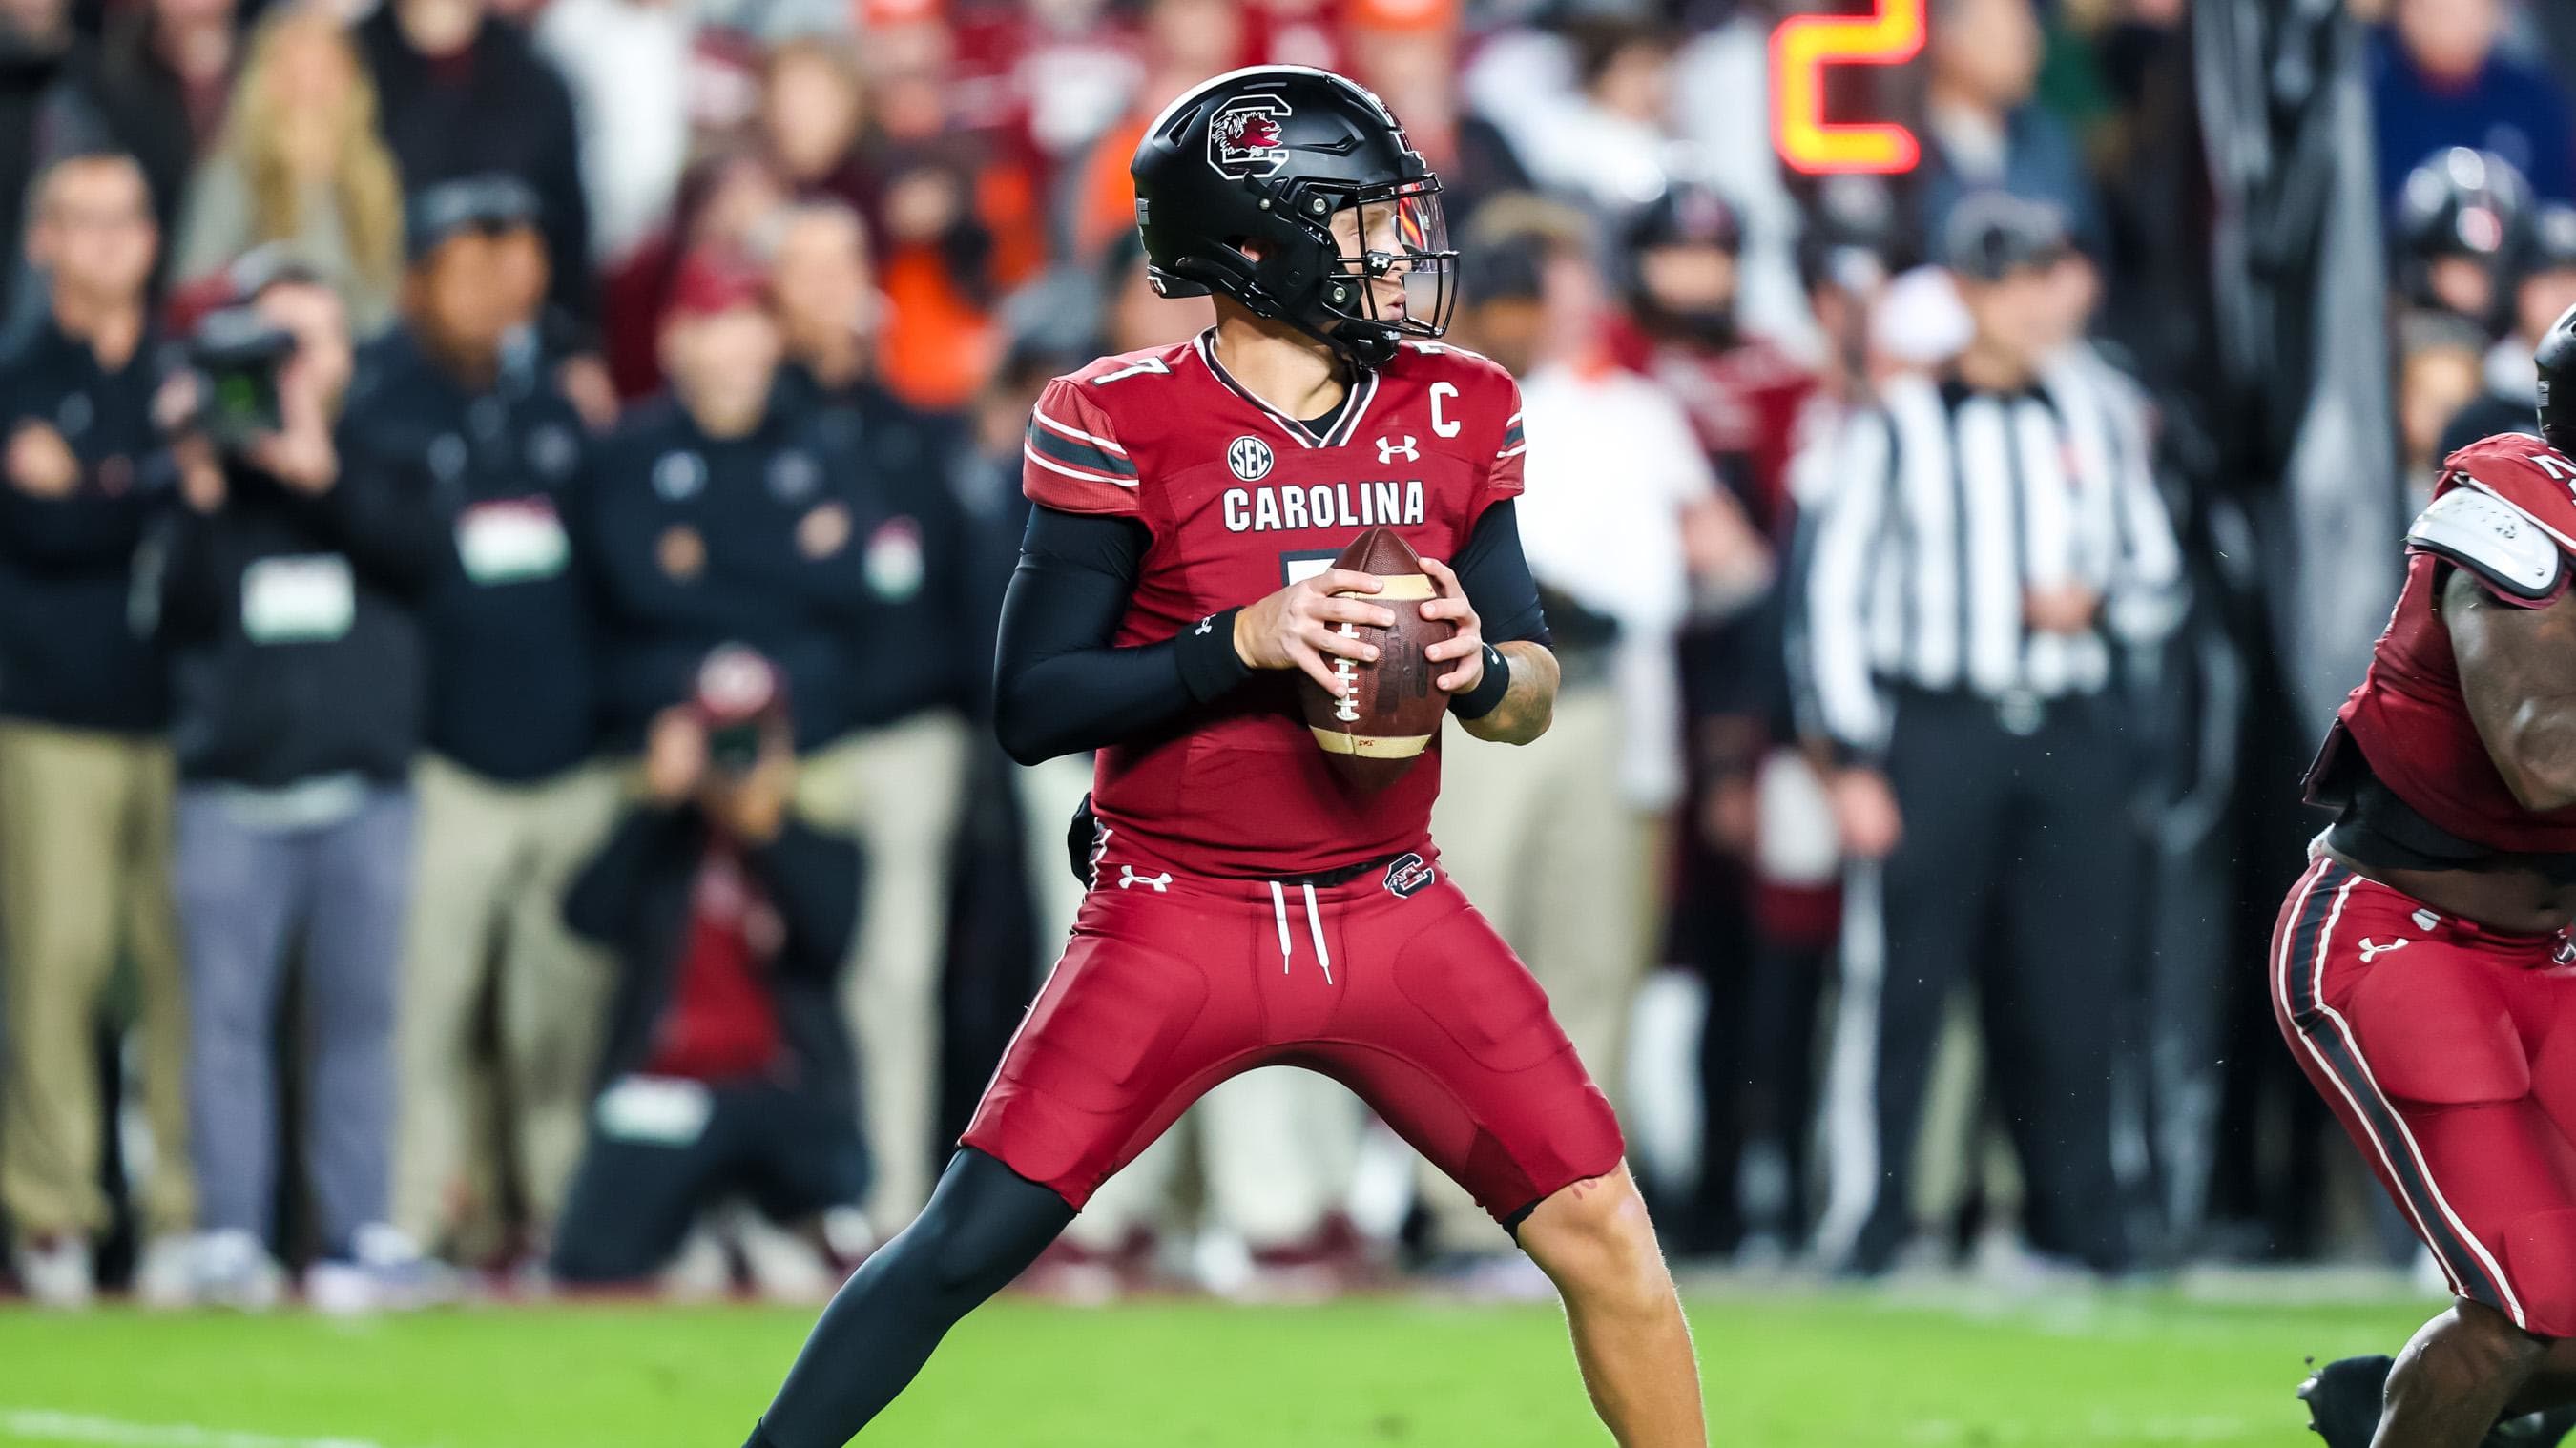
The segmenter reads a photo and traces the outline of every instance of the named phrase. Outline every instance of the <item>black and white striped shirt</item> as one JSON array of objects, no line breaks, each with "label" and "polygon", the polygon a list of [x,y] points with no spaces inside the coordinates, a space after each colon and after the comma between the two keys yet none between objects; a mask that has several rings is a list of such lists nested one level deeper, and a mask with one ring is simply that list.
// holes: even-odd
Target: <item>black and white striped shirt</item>
[{"label": "black and white striped shirt", "polygon": [[[1968,692],[2000,702],[2096,693],[2110,681],[2113,643],[2152,643],[2178,621],[2184,597],[2180,555],[2150,468],[2143,401],[2132,384],[2088,351],[2053,366],[2032,386],[2012,393],[1980,392],[1952,378],[1906,377],[1889,383],[1876,407],[1854,413],[1825,445],[1805,546],[1801,628],[1793,645],[1807,725],[1847,755],[1876,756],[1888,741],[1890,685]],[[2090,589],[2104,600],[2092,631],[2069,635],[2035,630],[2025,619],[2026,590],[2070,584]]]}]

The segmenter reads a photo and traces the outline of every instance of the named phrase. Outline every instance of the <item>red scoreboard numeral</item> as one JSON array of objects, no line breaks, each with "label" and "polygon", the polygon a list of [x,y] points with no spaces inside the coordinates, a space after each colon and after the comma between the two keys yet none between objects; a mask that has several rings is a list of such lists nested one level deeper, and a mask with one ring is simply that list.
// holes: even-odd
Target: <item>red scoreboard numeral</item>
[{"label": "red scoreboard numeral", "polygon": [[1827,65],[1850,64],[1891,65],[1908,61],[1921,51],[1925,35],[1925,0],[1877,0],[1876,12],[1869,17],[1799,16],[1780,23],[1772,37],[1770,63],[1775,150],[1793,169],[1810,174],[1846,172],[1891,173],[1911,170],[1920,158],[1920,144],[1908,128],[1894,123],[1827,123],[1823,118],[1823,79]]}]

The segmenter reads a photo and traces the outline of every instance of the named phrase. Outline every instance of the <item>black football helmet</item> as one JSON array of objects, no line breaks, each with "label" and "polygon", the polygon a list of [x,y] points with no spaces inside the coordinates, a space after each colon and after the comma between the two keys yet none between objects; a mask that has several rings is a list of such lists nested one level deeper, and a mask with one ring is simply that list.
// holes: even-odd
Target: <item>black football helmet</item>
[{"label": "black football helmet", "polygon": [[1456,252],[1449,244],[1437,178],[1378,97],[1345,77],[1305,67],[1264,65],[1217,76],[1176,99],[1152,123],[1131,161],[1138,225],[1156,290],[1166,298],[1221,293],[1262,317],[1280,319],[1325,342],[1357,367],[1374,368],[1391,361],[1402,338],[1436,339],[1445,332],[1455,297]]},{"label": "black football helmet", "polygon": [[2537,418],[2543,439],[2563,453],[2576,454],[2576,306],[2561,314],[2535,348],[2534,360],[2537,377]]},{"label": "black football helmet", "polygon": [[2412,304],[2439,309],[2456,309],[2456,304],[2439,293],[2434,280],[2434,264],[2454,258],[2469,261],[2485,274],[2491,304],[2471,320],[2491,326],[2503,319],[2504,302],[2532,244],[2533,198],[2527,181],[2509,161],[2492,153],[2456,146],[2433,154],[2409,174],[2400,191],[2393,224],[2399,289]]}]

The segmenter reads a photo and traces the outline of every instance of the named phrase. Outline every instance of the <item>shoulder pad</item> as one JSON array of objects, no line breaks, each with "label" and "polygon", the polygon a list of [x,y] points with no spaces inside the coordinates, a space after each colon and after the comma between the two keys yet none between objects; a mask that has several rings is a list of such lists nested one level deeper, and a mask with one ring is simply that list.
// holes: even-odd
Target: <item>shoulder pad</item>
[{"label": "shoulder pad", "polygon": [[2469,570],[2511,599],[2537,603],[2555,597],[2565,581],[2566,563],[2558,543],[2510,503],[2470,485],[2447,490],[2420,515],[2408,532],[2407,543],[2413,549],[2430,553]]}]

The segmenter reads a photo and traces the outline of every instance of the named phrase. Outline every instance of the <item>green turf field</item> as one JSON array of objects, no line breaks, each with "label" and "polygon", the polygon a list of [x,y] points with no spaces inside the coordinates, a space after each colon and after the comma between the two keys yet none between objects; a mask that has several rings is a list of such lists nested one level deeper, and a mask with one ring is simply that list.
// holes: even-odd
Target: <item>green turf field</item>
[{"label": "green turf field", "polygon": [[[802,1311],[637,1307],[469,1310],[345,1325],[292,1315],[272,1318],[0,1315],[0,1443],[108,1444],[136,1448],[736,1448],[803,1334]],[[2291,1395],[2304,1356],[2392,1350],[2427,1312],[2420,1300],[2292,1308],[2186,1302],[2168,1294],[2118,1293],[2017,1304],[1922,1306],[1856,1296],[1703,1296],[1692,1304],[1707,1373],[1714,1442],[1753,1448],[1982,1448],[1986,1445],[2314,1445]],[[970,1320],[864,1444],[1009,1448],[1337,1448],[1341,1445],[1578,1445],[1598,1443],[1553,1312],[1376,1300],[1301,1310],[1172,1303],[1092,1312],[1005,1301]]]}]

